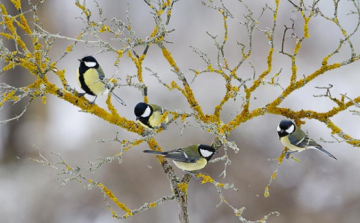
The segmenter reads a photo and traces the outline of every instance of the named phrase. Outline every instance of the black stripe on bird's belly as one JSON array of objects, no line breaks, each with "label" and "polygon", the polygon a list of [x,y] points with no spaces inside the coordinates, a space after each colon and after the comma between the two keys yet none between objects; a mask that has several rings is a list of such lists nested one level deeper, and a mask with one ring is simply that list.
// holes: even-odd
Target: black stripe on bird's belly
[{"label": "black stripe on bird's belly", "polygon": [[140,116],[139,121],[150,128],[154,128],[151,126],[150,126],[149,122],[149,118],[148,117],[146,118],[141,117]]},{"label": "black stripe on bird's belly", "polygon": [[82,69],[80,66],[79,71],[79,79],[81,86],[81,87],[86,93],[91,95],[96,96],[85,83],[84,77],[84,73],[89,69],[85,68],[87,69]]}]

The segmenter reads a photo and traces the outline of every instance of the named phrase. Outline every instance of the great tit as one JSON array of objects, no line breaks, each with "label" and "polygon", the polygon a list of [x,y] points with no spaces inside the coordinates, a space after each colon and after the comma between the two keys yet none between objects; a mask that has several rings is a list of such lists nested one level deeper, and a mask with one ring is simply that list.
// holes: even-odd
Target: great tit
[{"label": "great tit", "polygon": [[149,153],[158,155],[163,156],[166,158],[172,159],[176,166],[181,169],[185,171],[194,171],[199,170],[205,167],[207,163],[212,157],[216,151],[214,147],[202,144],[196,144],[198,145],[193,145],[185,148],[181,148],[173,150],[166,152],[162,152],[150,150],[144,150],[143,153]]},{"label": "great tit", "polygon": [[[135,116],[136,114],[136,119],[143,127],[147,128],[151,128],[158,127],[162,125],[161,121],[161,117],[162,115],[165,111],[165,109],[157,105],[153,104],[148,104],[141,102],[135,106],[134,111]],[[164,121],[166,122],[164,123],[168,122],[168,117],[167,116]]]},{"label": "great tit", "polygon": [[[77,74],[77,78],[79,86],[86,92],[78,94],[81,96],[85,94],[89,94],[96,97],[91,103],[92,105],[95,101],[98,95],[103,95],[108,93],[111,87],[111,83],[105,83],[106,79],[103,71],[101,67],[95,58],[91,56],[87,56],[79,60],[80,64]],[[122,99],[115,94],[116,93],[111,92],[112,96],[120,103],[125,106],[127,106]]]},{"label": "great tit", "polygon": [[321,151],[333,158],[335,159],[337,158],[324,149],[323,149],[321,145],[317,144],[314,140],[310,139],[300,128],[295,125],[295,123],[290,120],[282,120],[279,125],[278,124],[277,130],[279,137],[280,140],[284,146],[291,150],[286,152],[286,158],[289,158],[290,153],[305,151],[303,150],[310,149],[316,149]]}]

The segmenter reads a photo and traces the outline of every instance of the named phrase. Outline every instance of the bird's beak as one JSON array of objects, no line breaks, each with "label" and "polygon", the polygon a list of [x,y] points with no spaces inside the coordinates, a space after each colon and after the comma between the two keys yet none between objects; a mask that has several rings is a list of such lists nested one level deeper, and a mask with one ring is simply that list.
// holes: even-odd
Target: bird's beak
[{"label": "bird's beak", "polygon": [[139,118],[140,117],[136,117],[136,122]]},{"label": "bird's beak", "polygon": [[82,59],[78,59],[79,62],[82,62]]},{"label": "bird's beak", "polygon": [[217,150],[213,153],[218,154],[220,152]]}]

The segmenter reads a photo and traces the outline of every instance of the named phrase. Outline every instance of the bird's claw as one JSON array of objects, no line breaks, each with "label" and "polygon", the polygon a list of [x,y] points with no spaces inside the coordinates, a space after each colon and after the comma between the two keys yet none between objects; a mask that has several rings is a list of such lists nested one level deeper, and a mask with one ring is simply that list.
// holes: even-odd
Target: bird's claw
[{"label": "bird's claw", "polygon": [[84,96],[86,93],[78,93],[77,96],[80,97]]},{"label": "bird's claw", "polygon": [[185,173],[190,175],[196,179],[197,180],[201,179],[195,176],[200,172],[198,171],[188,171],[184,170]]},{"label": "bird's claw", "polygon": [[288,159],[289,159],[291,152],[285,152],[285,158]]},{"label": "bird's claw", "polygon": [[166,130],[167,126],[165,122],[164,122],[162,123],[161,124],[161,128],[164,130]]}]

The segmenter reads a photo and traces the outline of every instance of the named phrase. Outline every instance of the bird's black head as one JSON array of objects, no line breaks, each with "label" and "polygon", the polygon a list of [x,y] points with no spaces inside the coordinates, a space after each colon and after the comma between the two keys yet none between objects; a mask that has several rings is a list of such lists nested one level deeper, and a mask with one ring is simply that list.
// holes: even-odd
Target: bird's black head
[{"label": "bird's black head", "polygon": [[202,144],[201,143],[198,147],[199,154],[208,161],[210,160],[216,151],[214,147]]},{"label": "bird's black head", "polygon": [[80,65],[79,69],[82,70],[86,70],[90,68],[95,68],[96,70],[99,66],[99,64],[96,59],[92,56],[87,56],[80,59],[79,58],[80,64]]},{"label": "bird's black head", "polygon": [[153,111],[152,107],[145,103],[141,102],[137,104],[134,109],[134,114],[136,115],[137,121],[139,118],[141,122],[141,119],[147,119],[152,115]]},{"label": "bird's black head", "polygon": [[280,138],[293,133],[296,129],[296,125],[290,120],[282,120],[279,125],[278,124],[277,130],[279,137]]}]

